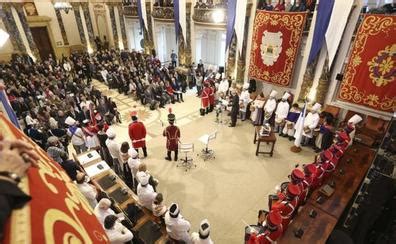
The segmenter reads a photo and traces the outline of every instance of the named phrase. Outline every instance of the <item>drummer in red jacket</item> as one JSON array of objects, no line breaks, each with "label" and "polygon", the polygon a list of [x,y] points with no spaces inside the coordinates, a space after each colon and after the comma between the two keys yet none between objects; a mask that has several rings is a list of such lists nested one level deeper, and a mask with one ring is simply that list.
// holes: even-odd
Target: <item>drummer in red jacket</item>
[{"label": "drummer in red jacket", "polygon": [[209,111],[210,102],[210,98],[211,88],[210,89],[209,84],[206,80],[204,83],[204,88],[201,93],[201,99],[202,107],[205,111],[205,113],[206,115]]},{"label": "drummer in red jacket", "polygon": [[147,151],[145,138],[146,136],[146,129],[143,123],[139,121],[137,115],[136,111],[131,112],[132,123],[129,125],[128,130],[129,136],[132,142],[132,146],[137,152],[139,148],[142,148],[144,156],[145,157],[147,157]]}]

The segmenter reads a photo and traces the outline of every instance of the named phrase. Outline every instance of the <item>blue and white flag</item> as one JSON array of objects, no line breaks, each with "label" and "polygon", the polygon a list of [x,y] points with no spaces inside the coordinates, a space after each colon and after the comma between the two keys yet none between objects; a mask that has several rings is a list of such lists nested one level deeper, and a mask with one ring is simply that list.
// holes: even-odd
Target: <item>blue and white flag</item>
[{"label": "blue and white flag", "polygon": [[226,36],[226,51],[227,51],[229,46],[230,46],[232,38],[234,33],[234,29],[236,13],[236,7],[237,1],[235,0],[228,0],[227,17]]},{"label": "blue and white flag", "polygon": [[301,145],[302,136],[304,128],[304,123],[306,115],[307,102],[305,102],[302,112],[301,112],[299,117],[295,125],[295,133],[294,135],[295,139],[294,144],[296,147],[300,147]]},{"label": "blue and white flag", "polygon": [[10,104],[6,94],[5,91],[1,91],[0,89],[0,112],[4,112],[5,116],[18,128],[20,129],[20,127],[18,119],[15,113]]},{"label": "blue and white flag", "polygon": [[333,9],[334,1],[336,0],[323,0],[319,2],[319,4],[317,10],[316,20],[314,29],[314,33],[313,37],[312,44],[308,60],[308,64],[312,63],[318,55],[321,49],[325,39],[325,35],[327,30],[332,13]]},{"label": "blue and white flag", "polygon": [[146,5],[145,0],[137,0],[138,14],[139,18],[140,26],[143,32],[144,29],[148,29],[147,26],[147,18]]},{"label": "blue and white flag", "polygon": [[179,38],[180,30],[178,29],[181,29],[182,34],[185,41],[186,41],[186,36],[187,32],[186,27],[186,0],[174,0],[174,18],[175,26],[176,42],[178,42]]}]

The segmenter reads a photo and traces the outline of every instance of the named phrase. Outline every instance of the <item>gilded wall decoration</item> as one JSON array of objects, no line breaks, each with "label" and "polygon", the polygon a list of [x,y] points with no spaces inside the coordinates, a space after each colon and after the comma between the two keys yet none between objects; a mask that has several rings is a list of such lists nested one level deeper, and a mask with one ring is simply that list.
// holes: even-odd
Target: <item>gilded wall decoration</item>
[{"label": "gilded wall decoration", "polygon": [[226,72],[227,76],[235,77],[234,76],[236,59],[237,45],[235,32],[232,38],[231,43],[228,50],[228,54],[226,68]]},{"label": "gilded wall decoration", "polygon": [[312,88],[313,83],[315,68],[317,63],[317,59],[312,63],[308,65],[304,74],[300,92],[298,99],[299,102],[304,102],[306,98],[309,93],[311,86]]},{"label": "gilded wall decoration", "polygon": [[117,31],[115,16],[114,11],[115,6],[113,5],[109,5],[110,14],[111,24],[114,42],[114,46],[117,47],[118,47],[118,41],[119,39]]},{"label": "gilded wall decoration", "polygon": [[157,19],[172,20],[174,19],[174,12],[173,7],[164,7],[154,6],[153,8],[152,17]]},{"label": "gilded wall decoration", "polygon": [[321,76],[320,76],[316,94],[315,102],[317,102],[321,104],[324,104],[325,98],[328,91],[328,89],[330,81],[330,73],[328,67],[328,60],[326,59],[322,72]]},{"label": "gilded wall decoration", "polygon": [[123,9],[124,15],[128,16],[129,17],[134,17],[138,18],[138,10],[137,6],[124,6]]},{"label": "gilded wall decoration", "polygon": [[225,14],[224,15],[224,19],[223,21],[219,23],[215,23],[213,19],[214,12],[219,10],[218,8],[214,9],[198,8],[194,8],[194,12],[192,18],[195,22],[205,23],[209,23],[217,25],[226,25],[227,21],[227,9],[222,9]]},{"label": "gilded wall decoration", "polygon": [[150,3],[146,3],[146,12],[148,17],[147,19],[147,28],[149,29],[144,28],[143,34],[144,40],[144,50],[146,54],[150,54],[152,50],[156,49],[155,48],[153,40],[152,17],[151,19],[149,16],[151,16],[151,12]]}]

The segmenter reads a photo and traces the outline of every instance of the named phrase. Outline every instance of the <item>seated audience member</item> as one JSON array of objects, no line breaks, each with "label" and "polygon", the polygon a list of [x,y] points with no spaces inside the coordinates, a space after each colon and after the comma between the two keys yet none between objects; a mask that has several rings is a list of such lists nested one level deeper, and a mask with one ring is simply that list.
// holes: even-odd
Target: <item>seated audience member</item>
[{"label": "seated audience member", "polygon": [[69,176],[72,181],[76,181],[76,177],[78,172],[80,172],[81,169],[80,168],[75,161],[74,161],[70,159],[63,161],[61,164],[62,168],[66,171],[67,175]]},{"label": "seated audience member", "polygon": [[94,213],[97,218],[98,218],[99,222],[103,225],[106,217],[110,215],[114,215],[118,217],[119,221],[120,220],[124,219],[124,215],[122,213],[116,214],[115,213],[111,208],[112,203],[110,199],[106,198],[102,198],[95,207],[94,209]]},{"label": "seated audience member", "polygon": [[211,244],[215,243],[211,240],[210,235],[210,225],[207,219],[205,219],[201,221],[200,226],[198,233],[196,232],[192,233],[191,235],[192,243],[195,244]]},{"label": "seated audience member", "polygon": [[163,197],[162,193],[158,193],[155,198],[153,202],[152,207],[153,215],[161,218],[161,221],[164,225],[164,216],[167,210],[167,208],[165,204],[163,202]]},{"label": "seated audience member", "polygon": [[139,166],[138,171],[136,174],[136,178],[138,182],[140,182],[140,178],[143,177],[148,177],[149,179],[149,183],[153,188],[155,192],[156,190],[156,188],[159,182],[159,181],[152,176],[147,169],[147,167],[145,163],[141,163]]},{"label": "seated audience member", "polygon": [[60,164],[62,164],[64,160],[68,159],[68,155],[63,146],[59,141],[58,137],[54,136],[52,136],[47,139],[48,146],[47,150],[47,154],[53,159]]},{"label": "seated audience member", "polygon": [[263,222],[263,232],[259,234],[255,233],[252,234],[248,240],[248,244],[253,244],[272,243],[276,243],[276,240],[280,238],[283,232],[282,219],[282,218],[281,214],[277,211],[271,211],[267,214],[266,219],[267,220]]},{"label": "seated audience member", "polygon": [[176,203],[172,203],[165,215],[165,219],[166,229],[168,234],[171,239],[178,241],[183,241],[188,244],[192,243],[191,242],[191,238],[189,234],[189,229],[190,231],[191,226],[190,222],[184,219],[182,215],[180,214],[180,210],[177,204]]},{"label": "seated audience member", "polygon": [[149,183],[149,176],[147,175],[143,175],[139,177],[139,183],[137,187],[137,197],[138,195],[140,205],[150,210],[152,210],[152,205],[155,198],[157,194]]},{"label": "seated audience member", "polygon": [[108,237],[111,244],[122,244],[130,241],[134,238],[133,233],[124,226],[119,220],[117,216],[113,215],[108,215],[104,220],[104,227],[107,237]]},{"label": "seated audience member", "polygon": [[300,115],[301,111],[299,108],[299,105],[296,103],[292,105],[292,107],[288,113],[287,117],[285,119],[285,125],[280,135],[284,137],[288,137],[290,141],[294,139],[295,129],[295,124],[297,121]]},{"label": "seated audience member", "polygon": [[76,180],[77,186],[81,193],[85,196],[88,201],[88,202],[92,208],[96,208],[95,207],[98,203],[96,199],[98,194],[98,192],[95,186],[85,181],[87,176],[84,173],[80,172],[76,174]]},{"label": "seated audience member", "polygon": [[319,131],[319,135],[316,136],[314,148],[316,153],[320,152],[320,151],[328,149],[332,144],[333,142],[334,133],[333,122],[334,118],[330,115],[326,115],[324,119],[325,120],[323,124],[320,127]]}]

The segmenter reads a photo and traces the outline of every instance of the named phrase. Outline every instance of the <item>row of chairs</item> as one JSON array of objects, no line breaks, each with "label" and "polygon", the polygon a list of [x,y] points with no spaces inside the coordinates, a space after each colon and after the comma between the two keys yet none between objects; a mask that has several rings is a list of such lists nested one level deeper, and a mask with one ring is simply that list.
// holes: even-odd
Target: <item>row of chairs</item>
[{"label": "row of chairs", "polygon": [[[193,162],[193,158],[189,155],[193,153],[194,153],[194,143],[185,143],[179,142],[179,153],[184,154],[184,156],[181,160],[181,162],[176,166],[179,167],[183,167],[187,172],[187,170],[197,166]],[[214,151],[214,150],[209,148],[209,143],[217,138],[217,131],[214,131],[214,132],[210,134],[206,134],[202,136],[198,139],[205,147],[197,156],[201,157],[204,161],[210,160],[215,158]]]}]

